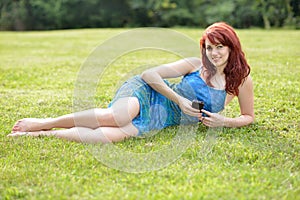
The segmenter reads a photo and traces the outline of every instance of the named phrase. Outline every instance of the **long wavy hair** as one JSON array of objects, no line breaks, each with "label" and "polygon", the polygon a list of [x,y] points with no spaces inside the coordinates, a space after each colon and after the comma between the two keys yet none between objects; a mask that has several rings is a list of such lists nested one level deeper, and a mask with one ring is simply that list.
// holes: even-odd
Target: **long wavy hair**
[{"label": "long wavy hair", "polygon": [[224,70],[226,84],[225,89],[228,94],[238,95],[239,93],[238,87],[244,82],[246,77],[250,74],[250,67],[247,62],[238,37],[233,28],[227,24],[223,22],[217,22],[208,27],[204,32],[200,40],[200,44],[202,57],[202,61],[204,69],[207,73],[207,81],[206,79],[208,85],[212,86],[210,79],[215,75],[217,70],[215,66],[210,62],[206,54],[206,49],[205,40],[208,39],[211,43],[215,45],[218,43],[220,43],[225,46],[229,47],[230,51],[227,64]]}]

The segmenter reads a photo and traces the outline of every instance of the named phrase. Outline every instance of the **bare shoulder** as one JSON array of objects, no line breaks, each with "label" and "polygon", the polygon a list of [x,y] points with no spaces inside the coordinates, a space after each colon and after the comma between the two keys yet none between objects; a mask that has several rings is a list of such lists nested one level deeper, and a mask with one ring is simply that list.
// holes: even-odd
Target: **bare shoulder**
[{"label": "bare shoulder", "polygon": [[250,75],[248,75],[245,79],[243,83],[239,86],[239,95],[237,96],[241,97],[244,96],[248,97],[249,96],[253,96],[253,83],[252,79]]},{"label": "bare shoulder", "polygon": [[251,87],[252,89],[253,85],[253,81],[251,75],[250,77],[250,73],[245,79],[243,83],[240,85],[240,89],[244,88],[248,88]]},{"label": "bare shoulder", "polygon": [[245,78],[245,81],[249,80],[247,81],[250,82],[248,81],[252,82],[252,78],[250,74]]}]

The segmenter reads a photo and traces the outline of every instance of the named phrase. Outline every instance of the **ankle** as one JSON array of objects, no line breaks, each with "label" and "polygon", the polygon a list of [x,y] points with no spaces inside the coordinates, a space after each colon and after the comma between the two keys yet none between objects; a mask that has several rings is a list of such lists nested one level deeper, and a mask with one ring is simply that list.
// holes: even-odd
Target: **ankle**
[{"label": "ankle", "polygon": [[42,126],[44,130],[49,130],[53,128],[55,128],[55,124],[56,122],[55,118],[47,118],[43,121],[45,122],[42,122]]}]

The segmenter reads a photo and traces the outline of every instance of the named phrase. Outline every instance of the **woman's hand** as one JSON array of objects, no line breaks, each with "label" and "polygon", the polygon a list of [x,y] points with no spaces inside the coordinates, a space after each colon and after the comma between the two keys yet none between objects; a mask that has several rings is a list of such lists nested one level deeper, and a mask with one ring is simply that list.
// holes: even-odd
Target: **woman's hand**
[{"label": "woman's hand", "polygon": [[201,116],[199,119],[203,124],[209,127],[221,127],[225,126],[225,117],[217,113],[212,113],[203,109],[200,111],[207,115],[207,117],[205,117]]},{"label": "woman's hand", "polygon": [[178,104],[180,108],[183,113],[191,116],[198,117],[198,118],[202,116],[201,115],[200,110],[196,109],[192,107],[192,102],[189,100],[185,98],[180,96],[178,100]]}]

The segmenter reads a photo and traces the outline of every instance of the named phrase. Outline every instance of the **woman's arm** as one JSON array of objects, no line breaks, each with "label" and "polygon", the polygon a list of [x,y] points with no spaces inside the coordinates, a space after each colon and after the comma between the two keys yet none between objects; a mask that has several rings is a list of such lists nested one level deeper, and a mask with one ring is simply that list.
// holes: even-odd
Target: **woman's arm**
[{"label": "woman's arm", "polygon": [[201,65],[201,60],[198,58],[187,58],[172,63],[166,64],[153,68],[149,69],[145,71],[141,74],[141,78],[149,85],[155,90],[165,96],[169,99],[175,102],[181,109],[184,113],[193,116],[199,116],[199,111],[191,107],[192,103],[187,99],[179,95],[175,92],[169,87],[167,86],[163,80],[165,78],[174,78],[182,76],[192,72],[198,69]]},{"label": "woman's arm", "polygon": [[[253,84],[252,79],[249,74],[244,83],[239,87],[239,91],[238,100],[239,102],[241,115],[239,117],[233,118],[228,118],[216,113],[211,113],[207,111],[203,110],[202,111],[210,117],[202,117],[200,118],[204,124],[210,127],[216,127],[220,126],[231,127],[241,127],[253,123],[255,118],[254,113],[254,99]],[[226,100],[225,104],[229,103],[233,97],[233,96],[229,95],[226,99]]]},{"label": "woman's arm", "polygon": [[225,101],[225,105],[223,106],[227,106],[232,100],[235,96],[236,95],[232,95],[228,94],[227,93]]}]

